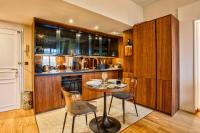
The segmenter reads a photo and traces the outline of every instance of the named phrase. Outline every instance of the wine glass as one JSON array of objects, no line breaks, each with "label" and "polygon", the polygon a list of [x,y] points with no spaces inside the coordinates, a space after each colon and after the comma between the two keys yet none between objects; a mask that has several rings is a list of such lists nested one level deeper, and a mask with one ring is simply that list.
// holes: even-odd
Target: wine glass
[{"label": "wine glass", "polygon": [[108,77],[107,72],[103,72],[102,75],[102,79],[104,84],[105,84]]}]

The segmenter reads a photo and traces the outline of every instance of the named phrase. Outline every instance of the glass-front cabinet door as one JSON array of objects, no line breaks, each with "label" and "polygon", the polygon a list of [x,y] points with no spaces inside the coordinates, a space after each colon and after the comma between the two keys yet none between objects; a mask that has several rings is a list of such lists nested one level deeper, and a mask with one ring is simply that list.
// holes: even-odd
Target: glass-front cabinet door
[{"label": "glass-front cabinet door", "polygon": [[89,55],[89,51],[90,41],[90,35],[86,33],[77,33],[76,37],[77,35],[77,44],[78,44],[77,48],[78,46],[77,50],[77,54],[80,55]]},{"label": "glass-front cabinet door", "polygon": [[77,53],[77,33],[75,31],[63,29],[60,29],[60,40],[59,38],[60,42],[59,40],[60,44],[60,54],[67,55],[76,55]]},{"label": "glass-front cabinet door", "polygon": [[108,39],[108,56],[113,57],[117,57],[118,55],[118,39],[112,38],[113,39]]},{"label": "glass-front cabinet door", "polygon": [[98,36],[91,36],[91,55],[96,56],[102,55],[101,54],[101,50],[100,41]]},{"label": "glass-front cabinet door", "polygon": [[104,37],[103,36],[101,43],[102,43],[101,47],[102,45],[102,49],[101,56],[109,56],[109,39]]},{"label": "glass-front cabinet door", "polygon": [[57,28],[52,26],[42,25],[38,25],[40,26],[36,26],[35,39],[36,37],[35,42],[35,54],[56,54],[58,53],[57,36]]}]

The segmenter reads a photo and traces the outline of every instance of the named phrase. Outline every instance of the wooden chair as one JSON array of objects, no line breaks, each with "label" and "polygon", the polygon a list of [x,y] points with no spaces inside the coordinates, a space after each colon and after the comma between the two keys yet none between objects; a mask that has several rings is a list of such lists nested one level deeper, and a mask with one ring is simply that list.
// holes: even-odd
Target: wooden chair
[{"label": "wooden chair", "polygon": [[125,78],[122,80],[123,82],[128,84],[127,90],[126,90],[122,92],[118,92],[112,93],[112,95],[109,108],[108,115],[110,112],[110,111],[112,103],[113,97],[117,98],[122,100],[123,116],[123,123],[125,123],[125,100],[131,100],[133,103],[136,111],[137,117],[138,115],[137,107],[135,101],[135,100],[134,96],[135,98],[134,89],[136,88],[137,84],[137,79],[131,78]]},{"label": "wooden chair", "polygon": [[99,129],[98,120],[97,122],[96,112],[97,108],[93,105],[85,101],[78,100],[74,100],[73,98],[73,94],[64,90],[63,89],[62,87],[62,93],[64,97],[66,106],[66,110],[63,126],[62,133],[64,132],[65,125],[66,121],[67,115],[68,112],[72,114],[73,115],[72,128],[71,132],[74,133],[74,125],[76,116],[85,115],[86,121],[86,125],[87,123],[87,114],[90,113],[94,113],[94,114],[96,121],[98,129]]}]

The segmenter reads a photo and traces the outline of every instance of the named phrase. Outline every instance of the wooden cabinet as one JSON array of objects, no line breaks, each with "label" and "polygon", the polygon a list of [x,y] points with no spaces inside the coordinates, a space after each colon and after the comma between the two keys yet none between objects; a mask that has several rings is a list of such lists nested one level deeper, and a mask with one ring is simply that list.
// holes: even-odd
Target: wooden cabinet
[{"label": "wooden cabinet", "polygon": [[149,107],[154,108],[162,112],[172,115],[178,110],[179,106],[179,36],[178,38],[179,32],[179,23],[177,19],[171,15],[169,15],[164,17],[156,19],[157,20],[150,21],[135,25],[133,29],[134,55],[133,54],[134,60],[133,58],[134,64],[134,75],[138,80],[138,85],[135,93],[136,95],[136,103]]},{"label": "wooden cabinet", "polygon": [[134,51],[133,55],[134,59],[134,76],[138,79],[138,83],[136,91],[136,101],[137,103],[148,107],[155,108],[156,108],[156,59],[156,37],[155,24],[155,20],[151,21],[149,21],[141,24],[135,25],[133,30],[134,44]]},{"label": "wooden cabinet", "polygon": [[61,77],[59,76],[35,76],[35,86],[34,90],[35,112],[38,113],[44,112],[47,111],[58,108],[62,107],[64,105],[61,96]]},{"label": "wooden cabinet", "polygon": [[148,78],[138,78],[137,81],[138,79],[138,84],[136,90],[135,88],[136,103],[138,103],[147,107],[154,108],[156,107],[156,79]]},{"label": "wooden cabinet", "polygon": [[156,39],[155,24],[155,20],[151,21],[150,21],[140,24],[134,26],[134,34],[133,32],[134,40],[134,76],[137,77],[152,78],[156,78]]},{"label": "wooden cabinet", "polygon": [[157,85],[157,108],[158,110],[172,115],[178,110],[179,106],[179,43],[178,39],[179,31],[179,24],[178,20],[171,15],[165,17],[163,17],[156,20],[157,42],[157,80],[158,78]]},{"label": "wooden cabinet", "polygon": [[[63,107],[64,107],[64,101],[61,96],[61,76],[63,75],[50,75],[46,76],[35,76],[34,91],[34,108],[36,113],[46,112],[47,111],[58,108]],[[87,88],[86,83],[88,81],[91,79],[101,79],[102,72],[95,72],[93,73],[85,73],[81,74],[82,76],[82,94],[81,98],[84,100],[90,100],[95,99],[102,96],[103,94],[100,92],[92,91]],[[108,78],[118,78],[119,74],[119,72],[117,71],[108,71]],[[75,75],[77,74],[66,74],[63,76],[70,76]]]}]

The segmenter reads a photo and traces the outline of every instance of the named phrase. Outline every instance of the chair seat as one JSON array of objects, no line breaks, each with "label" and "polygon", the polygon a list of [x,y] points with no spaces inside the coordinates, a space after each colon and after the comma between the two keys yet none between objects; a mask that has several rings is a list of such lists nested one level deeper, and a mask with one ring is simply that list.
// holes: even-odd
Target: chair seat
[{"label": "chair seat", "polygon": [[127,100],[132,99],[132,97],[129,93],[123,92],[115,92],[117,93],[113,93],[112,96],[117,97],[115,98]]},{"label": "chair seat", "polygon": [[91,112],[95,112],[97,108],[93,105],[85,101],[77,101],[73,103],[72,103],[71,107],[71,111],[70,112],[75,115],[79,115],[86,114]]}]

